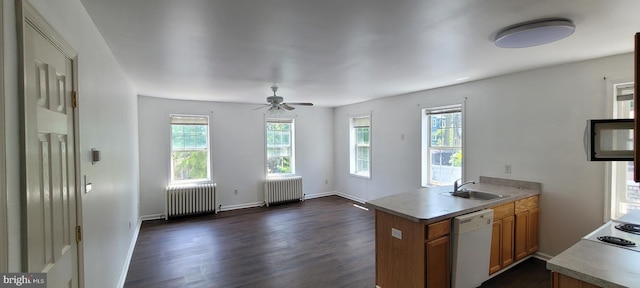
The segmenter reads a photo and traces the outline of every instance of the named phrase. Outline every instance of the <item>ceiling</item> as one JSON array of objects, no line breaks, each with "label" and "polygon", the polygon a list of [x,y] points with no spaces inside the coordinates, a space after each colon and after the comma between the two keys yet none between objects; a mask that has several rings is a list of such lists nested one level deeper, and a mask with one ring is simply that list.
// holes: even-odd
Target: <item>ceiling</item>
[{"label": "ceiling", "polygon": [[[460,83],[545,66],[629,52],[633,51],[633,35],[640,31],[639,0],[393,0],[81,0],[127,76],[141,95],[167,98],[262,104],[271,93],[270,86],[276,84],[280,87],[278,94],[290,102],[313,102],[317,105],[332,107]],[[577,29],[570,37],[554,43],[530,48],[508,49],[496,47],[492,40],[501,29],[522,22],[549,17],[562,17],[572,19]]]}]

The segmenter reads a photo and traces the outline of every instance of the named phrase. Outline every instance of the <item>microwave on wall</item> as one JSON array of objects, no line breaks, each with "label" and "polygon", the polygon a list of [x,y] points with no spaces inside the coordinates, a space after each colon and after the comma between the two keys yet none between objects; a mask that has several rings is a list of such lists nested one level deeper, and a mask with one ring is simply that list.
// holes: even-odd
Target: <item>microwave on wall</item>
[{"label": "microwave on wall", "polygon": [[585,143],[588,161],[634,161],[634,119],[595,119],[593,120],[587,120],[587,125],[585,133]]}]

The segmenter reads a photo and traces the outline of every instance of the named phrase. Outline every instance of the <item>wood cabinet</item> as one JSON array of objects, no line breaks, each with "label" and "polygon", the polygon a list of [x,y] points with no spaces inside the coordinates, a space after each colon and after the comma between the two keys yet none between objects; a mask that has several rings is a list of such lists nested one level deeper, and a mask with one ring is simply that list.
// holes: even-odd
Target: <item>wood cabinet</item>
[{"label": "wood cabinet", "polygon": [[376,209],[376,285],[382,288],[405,287],[450,287],[450,271],[451,261],[450,240],[449,236],[451,227],[450,219],[427,225],[381,211]]},{"label": "wood cabinet", "polygon": [[574,278],[555,272],[551,272],[552,274],[552,288],[595,288],[600,287]]},{"label": "wood cabinet", "polygon": [[514,202],[491,208],[494,210],[494,219],[492,231],[490,262],[489,274],[492,274],[513,263],[514,261],[514,215]]},{"label": "wood cabinet", "polygon": [[[405,287],[450,287],[451,275],[451,219],[426,225],[376,209],[375,233],[376,237],[376,285],[382,288]],[[538,235],[539,199],[537,195],[513,202],[493,207],[494,213],[490,259],[490,274],[501,270],[538,250]]]},{"label": "wood cabinet", "polygon": [[450,287],[451,264],[450,235],[451,224],[450,219],[447,220],[438,222],[427,226],[426,259],[426,269],[427,279],[426,287]]},{"label": "wood cabinet", "polygon": [[515,262],[537,251],[539,246],[538,242],[539,216],[539,198],[536,194],[536,196],[529,197],[515,202]]},{"label": "wood cabinet", "polygon": [[513,202],[494,207],[494,221],[492,231],[491,253],[490,257],[489,274],[492,274],[537,251],[538,247],[539,205],[539,196],[537,195]]}]

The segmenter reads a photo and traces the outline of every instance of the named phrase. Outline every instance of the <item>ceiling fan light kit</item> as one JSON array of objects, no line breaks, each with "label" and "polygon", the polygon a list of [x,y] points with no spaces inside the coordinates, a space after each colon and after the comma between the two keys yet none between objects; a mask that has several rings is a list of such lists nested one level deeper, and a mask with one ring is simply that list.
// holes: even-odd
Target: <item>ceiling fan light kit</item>
[{"label": "ceiling fan light kit", "polygon": [[565,38],[573,34],[575,30],[575,25],[570,19],[558,18],[551,18],[526,22],[507,27],[499,32],[495,38],[495,45],[504,48],[522,48],[542,45],[554,42]]},{"label": "ceiling fan light kit", "polygon": [[267,113],[270,115],[280,115],[284,114],[288,110],[292,110],[296,109],[290,105],[313,106],[313,103],[304,102],[290,103],[284,103],[284,98],[275,94],[279,88],[275,85],[270,88],[273,92],[273,95],[266,98],[267,103],[264,106],[254,109],[255,110],[268,107]]}]

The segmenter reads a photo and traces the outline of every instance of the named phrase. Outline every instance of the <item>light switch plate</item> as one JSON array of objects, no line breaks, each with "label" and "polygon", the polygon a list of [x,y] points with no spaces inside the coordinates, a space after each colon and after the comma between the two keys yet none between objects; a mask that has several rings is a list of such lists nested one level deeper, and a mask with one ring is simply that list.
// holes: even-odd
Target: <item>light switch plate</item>
[{"label": "light switch plate", "polygon": [[402,238],[402,231],[394,228],[392,228],[391,231],[392,238],[393,237],[401,240]]}]

